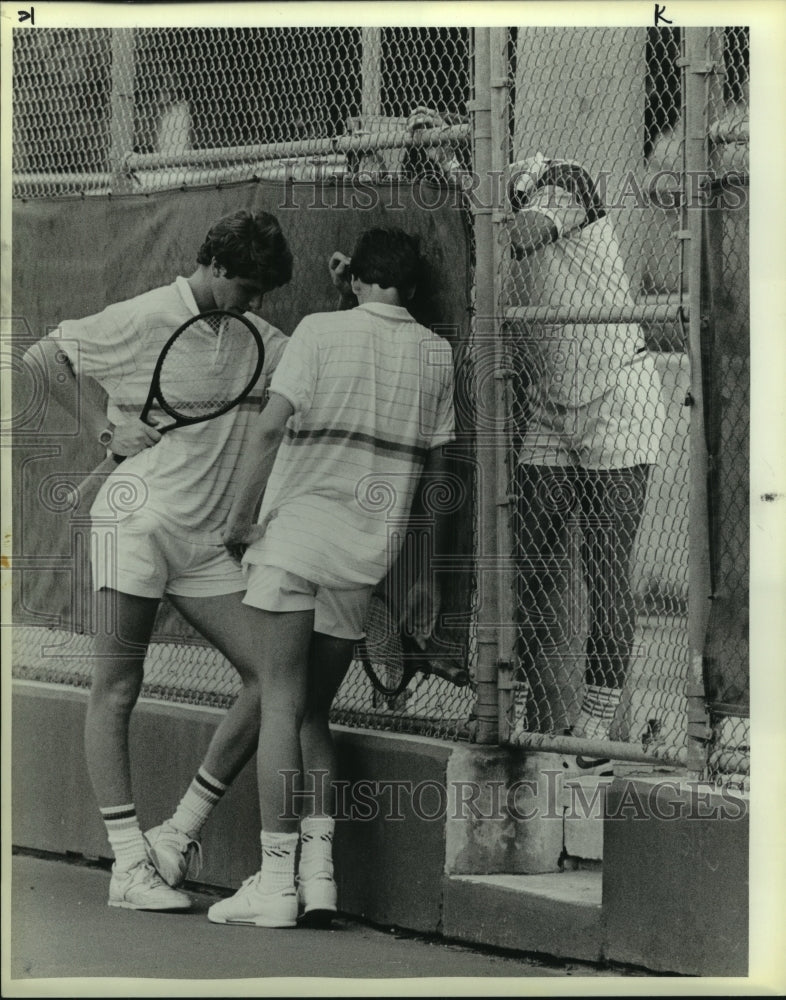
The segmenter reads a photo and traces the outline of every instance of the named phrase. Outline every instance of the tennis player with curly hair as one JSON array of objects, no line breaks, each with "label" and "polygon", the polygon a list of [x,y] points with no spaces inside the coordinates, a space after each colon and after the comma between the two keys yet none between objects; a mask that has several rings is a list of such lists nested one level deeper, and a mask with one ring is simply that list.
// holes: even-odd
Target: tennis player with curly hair
[{"label": "tennis player with curly hair", "polygon": [[[108,395],[107,411],[81,392],[79,416],[102,445],[125,459],[109,477],[90,508],[96,541],[92,566],[98,628],[85,730],[85,751],[90,778],[115,859],[109,889],[109,905],[144,910],[185,910],[192,904],[188,895],[178,889],[198,860],[200,830],[214,805],[256,749],[259,715],[256,641],[245,626],[244,575],[224,550],[221,537],[238,468],[271,377],[288,339],[255,314],[267,292],[290,281],[293,259],[276,217],[265,212],[240,210],[215,222],[197,252],[194,273],[80,320],[64,320],[55,333],[30,348],[31,361],[50,370],[54,397],[75,412],[78,381],[95,379]],[[130,719],[143,682],[143,667],[158,608],[164,594],[187,621],[234,665],[243,680],[241,691],[216,730],[201,767],[171,818],[144,836],[136,815],[128,740]],[[251,394],[242,404],[213,420],[163,433],[139,419],[157,359],[168,334],[200,312],[217,309],[244,312],[262,336],[266,363]],[[118,516],[112,507],[111,492],[119,481],[139,488],[137,509]],[[225,360],[235,368],[247,367],[251,378],[259,355],[256,348]],[[68,378],[61,384],[55,376],[60,351],[69,359]],[[216,352],[231,351],[216,331]]]}]

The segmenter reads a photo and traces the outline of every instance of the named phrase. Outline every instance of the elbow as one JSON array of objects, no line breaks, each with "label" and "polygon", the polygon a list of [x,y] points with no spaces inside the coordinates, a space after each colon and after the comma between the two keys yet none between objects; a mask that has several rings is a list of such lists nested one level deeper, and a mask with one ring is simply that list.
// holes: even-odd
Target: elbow
[{"label": "elbow", "polygon": [[26,370],[34,377],[38,374],[56,370],[59,374],[65,365],[70,375],[74,375],[73,368],[69,359],[61,350],[56,342],[47,337],[45,337],[31,345],[23,355],[22,362]]},{"label": "elbow", "polygon": [[257,437],[257,442],[259,451],[266,452],[273,449],[277,449],[283,439],[285,427],[273,424],[263,424],[258,428]]}]

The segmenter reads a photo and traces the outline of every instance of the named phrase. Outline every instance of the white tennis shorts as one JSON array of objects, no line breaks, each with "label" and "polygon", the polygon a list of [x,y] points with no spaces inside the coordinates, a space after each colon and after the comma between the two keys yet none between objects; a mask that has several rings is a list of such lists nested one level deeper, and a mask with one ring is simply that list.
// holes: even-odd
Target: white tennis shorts
[{"label": "white tennis shorts", "polygon": [[91,535],[91,561],[94,590],[109,588],[128,594],[159,599],[166,593],[187,597],[217,596],[245,590],[245,574],[228,554],[221,543],[209,543],[203,536],[183,537],[173,534],[164,521],[150,512],[136,511],[120,519],[102,524],[100,519],[93,519]]},{"label": "white tennis shorts", "polygon": [[369,603],[373,587],[367,586],[349,590],[337,590],[321,586],[280,568],[261,564],[247,564],[247,588],[243,603],[272,612],[314,611],[314,631],[337,638],[348,639],[361,639],[365,634],[364,627]]}]

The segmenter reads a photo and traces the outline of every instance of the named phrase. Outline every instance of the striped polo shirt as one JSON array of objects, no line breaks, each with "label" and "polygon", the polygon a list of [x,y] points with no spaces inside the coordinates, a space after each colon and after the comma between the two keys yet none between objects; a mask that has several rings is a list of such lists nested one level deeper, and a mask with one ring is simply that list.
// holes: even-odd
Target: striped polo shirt
[{"label": "striped polo shirt", "polygon": [[447,341],[417,323],[404,307],[370,303],[345,311],[309,315],[298,326],[290,339],[269,390],[285,397],[294,407],[265,491],[259,517],[265,535],[246,551],[245,562],[277,566],[322,586],[343,590],[374,584],[384,576],[401,543],[422,467],[428,451],[453,439],[454,430],[452,349]]},{"label": "striped polo shirt", "polygon": [[[164,434],[158,443],[125,460],[109,478],[97,497],[90,512],[94,518],[115,520],[133,511],[144,511],[167,523],[172,534],[219,545],[232,497],[234,474],[245,445],[250,424],[263,405],[267,385],[287,343],[287,337],[252,313],[245,314],[259,329],[265,349],[265,364],[256,386],[243,403],[218,418]],[[53,335],[78,374],[94,377],[108,394],[107,417],[115,425],[141,414],[160,349],[176,328],[199,312],[188,281],[180,276],[173,283],[109,306],[100,313],[81,319],[63,321]],[[236,339],[226,327],[216,334],[206,323],[202,335],[215,346],[210,369],[229,378],[239,372],[252,373],[258,355],[247,337]],[[167,417],[153,409],[150,420]]]}]

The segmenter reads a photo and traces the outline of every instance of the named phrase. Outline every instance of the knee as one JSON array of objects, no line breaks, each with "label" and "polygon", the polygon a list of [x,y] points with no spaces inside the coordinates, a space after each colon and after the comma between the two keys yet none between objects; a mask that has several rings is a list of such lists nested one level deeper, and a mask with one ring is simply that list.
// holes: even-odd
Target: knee
[{"label": "knee", "polygon": [[278,727],[285,720],[293,725],[295,730],[299,730],[303,722],[305,711],[304,707],[299,701],[285,697],[268,694],[260,699],[260,722],[263,727]]},{"label": "knee", "polygon": [[98,709],[116,715],[129,715],[138,700],[143,675],[141,671],[130,671],[120,676],[103,676],[100,670],[96,670],[91,688],[90,699],[90,704],[92,711]]}]

